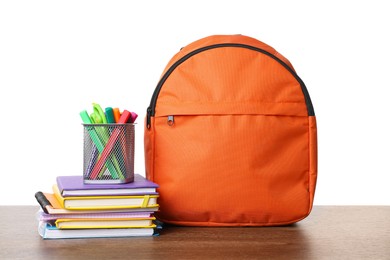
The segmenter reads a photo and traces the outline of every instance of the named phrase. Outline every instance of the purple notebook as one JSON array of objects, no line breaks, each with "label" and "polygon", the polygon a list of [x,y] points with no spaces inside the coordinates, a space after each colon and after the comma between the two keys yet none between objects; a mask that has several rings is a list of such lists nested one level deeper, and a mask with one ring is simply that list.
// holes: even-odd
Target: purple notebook
[{"label": "purple notebook", "polygon": [[152,195],[157,194],[156,189],[158,186],[157,184],[148,180],[140,174],[134,174],[134,182],[121,184],[84,184],[83,180],[83,176],[57,176],[57,184],[60,191],[63,197],[78,196],[107,196],[130,195]]}]

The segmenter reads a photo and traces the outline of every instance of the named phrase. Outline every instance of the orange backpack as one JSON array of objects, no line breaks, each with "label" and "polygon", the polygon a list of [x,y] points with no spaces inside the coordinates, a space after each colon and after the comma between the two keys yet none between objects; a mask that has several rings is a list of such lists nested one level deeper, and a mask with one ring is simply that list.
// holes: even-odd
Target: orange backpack
[{"label": "orange backpack", "polygon": [[215,35],[198,40],[181,49],[169,62],[154,92],[146,114],[144,135],[146,174],[147,178],[159,184],[159,197],[160,211],[156,215],[159,220],[168,223],[191,226],[265,226],[290,224],[305,218],[312,208],[317,175],[317,144],[316,121],[312,104],[307,90],[303,82],[298,76],[289,61],[269,46],[255,39],[241,35]]}]

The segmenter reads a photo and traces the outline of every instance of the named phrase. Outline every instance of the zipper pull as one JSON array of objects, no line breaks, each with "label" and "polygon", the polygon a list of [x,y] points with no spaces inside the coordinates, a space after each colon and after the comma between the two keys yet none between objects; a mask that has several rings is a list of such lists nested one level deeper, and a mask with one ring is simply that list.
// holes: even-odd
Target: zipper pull
[{"label": "zipper pull", "polygon": [[152,112],[150,107],[148,107],[147,110],[147,118],[146,122],[147,121],[146,123],[147,129],[150,129],[151,125],[151,112]]},{"label": "zipper pull", "polygon": [[174,116],[172,115],[170,116],[168,116],[167,124],[170,126],[173,126],[174,124]]}]

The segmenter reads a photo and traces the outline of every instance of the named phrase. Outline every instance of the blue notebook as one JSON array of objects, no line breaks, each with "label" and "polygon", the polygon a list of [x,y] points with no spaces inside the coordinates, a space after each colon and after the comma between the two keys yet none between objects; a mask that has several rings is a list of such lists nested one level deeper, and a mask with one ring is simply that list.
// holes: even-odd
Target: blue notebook
[{"label": "blue notebook", "polygon": [[50,225],[46,222],[40,221],[38,225],[38,232],[40,236],[44,239],[54,239],[87,238],[100,238],[123,237],[134,237],[155,236],[159,235],[156,228],[130,228],[96,229],[76,229],[62,230]]}]

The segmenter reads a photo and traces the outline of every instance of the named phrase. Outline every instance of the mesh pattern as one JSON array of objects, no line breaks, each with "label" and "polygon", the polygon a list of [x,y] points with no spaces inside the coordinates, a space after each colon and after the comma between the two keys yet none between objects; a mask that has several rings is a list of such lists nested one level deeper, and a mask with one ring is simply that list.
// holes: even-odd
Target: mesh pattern
[{"label": "mesh pattern", "polygon": [[121,183],[132,182],[134,178],[134,143],[135,137],[134,124],[84,124],[84,154],[83,167],[84,183]]}]

